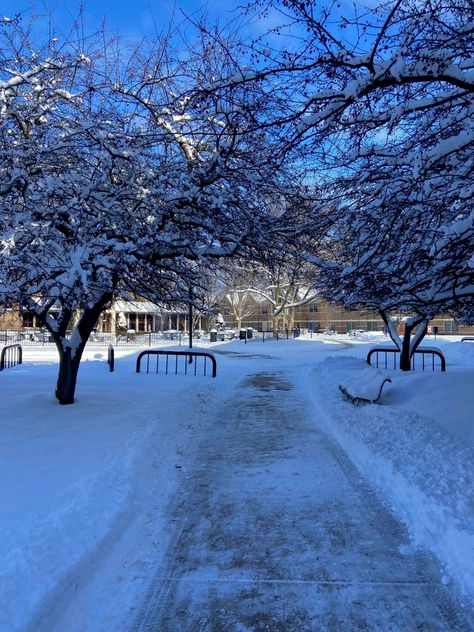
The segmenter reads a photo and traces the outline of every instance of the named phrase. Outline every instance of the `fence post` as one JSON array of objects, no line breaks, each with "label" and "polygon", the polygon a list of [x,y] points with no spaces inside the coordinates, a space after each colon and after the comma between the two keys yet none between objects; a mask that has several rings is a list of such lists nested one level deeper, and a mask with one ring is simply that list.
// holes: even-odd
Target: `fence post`
[{"label": "fence post", "polygon": [[262,331],[263,335],[263,342],[265,342],[265,331]]},{"label": "fence post", "polygon": [[113,345],[109,343],[108,349],[107,364],[108,362],[110,372],[114,372],[115,358]]},{"label": "fence post", "polygon": [[149,345],[147,346],[151,347],[151,332],[149,332],[149,337],[148,335],[149,339]]}]

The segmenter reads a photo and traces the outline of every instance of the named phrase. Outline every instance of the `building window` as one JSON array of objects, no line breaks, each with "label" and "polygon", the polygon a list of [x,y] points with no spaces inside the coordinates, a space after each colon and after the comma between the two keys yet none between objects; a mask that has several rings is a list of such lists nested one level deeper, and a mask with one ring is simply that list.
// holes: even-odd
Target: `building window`
[{"label": "building window", "polygon": [[101,327],[102,328],[100,328],[102,332],[110,333],[112,330],[112,321],[111,314],[109,313],[105,313],[102,318]]},{"label": "building window", "polygon": [[129,313],[129,321],[128,328],[136,331],[136,314]]},{"label": "building window", "polygon": [[148,314],[146,318],[147,322],[147,330],[148,332],[152,332],[153,330],[153,315],[149,314]]},{"label": "building window", "polygon": [[145,314],[138,314],[137,317],[137,326],[136,330],[139,332],[144,332],[145,330]]},{"label": "building window", "polygon": [[454,334],[458,333],[458,323],[454,320],[446,320],[444,324],[444,330],[446,334]]},{"label": "building window", "polygon": [[312,313],[317,313],[318,311],[318,306],[314,304],[310,304],[309,307],[309,312]]},{"label": "building window", "polygon": [[22,326],[25,328],[32,328],[36,326],[36,320],[34,314],[33,314],[29,312],[24,312],[22,315]]},{"label": "building window", "polygon": [[378,321],[367,321],[367,331],[377,331],[380,329],[380,325]]},{"label": "building window", "polygon": [[355,329],[358,329],[356,321],[348,321],[346,324],[346,328],[347,332],[349,332]]},{"label": "building window", "polygon": [[261,313],[263,315],[267,315],[268,313],[268,308],[264,308],[266,307],[262,308]]}]

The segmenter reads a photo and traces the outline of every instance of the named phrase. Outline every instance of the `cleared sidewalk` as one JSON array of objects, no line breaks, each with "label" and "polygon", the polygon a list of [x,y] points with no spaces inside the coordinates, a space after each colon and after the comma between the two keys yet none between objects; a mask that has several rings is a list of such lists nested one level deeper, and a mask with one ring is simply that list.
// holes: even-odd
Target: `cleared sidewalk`
[{"label": "cleared sidewalk", "polygon": [[174,535],[166,557],[166,564],[161,565],[136,619],[135,630],[152,630],[162,632],[285,631],[422,630],[469,630],[461,611],[439,584],[439,570],[434,560],[421,553],[404,554],[408,541],[403,528],[379,502],[336,443],[310,420],[308,396],[289,375],[270,370],[251,374],[237,388],[234,397],[221,407],[212,435],[203,437],[198,458],[170,510],[169,529]]}]

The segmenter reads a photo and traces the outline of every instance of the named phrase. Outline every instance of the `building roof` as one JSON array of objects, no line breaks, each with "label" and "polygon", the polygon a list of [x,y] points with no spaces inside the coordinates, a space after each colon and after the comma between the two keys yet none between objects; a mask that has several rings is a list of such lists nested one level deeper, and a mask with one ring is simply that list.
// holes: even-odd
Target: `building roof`
[{"label": "building roof", "polygon": [[160,315],[163,313],[160,307],[149,301],[132,301],[118,300],[113,303],[110,310],[117,313],[123,312],[124,313],[130,313],[151,314]]}]

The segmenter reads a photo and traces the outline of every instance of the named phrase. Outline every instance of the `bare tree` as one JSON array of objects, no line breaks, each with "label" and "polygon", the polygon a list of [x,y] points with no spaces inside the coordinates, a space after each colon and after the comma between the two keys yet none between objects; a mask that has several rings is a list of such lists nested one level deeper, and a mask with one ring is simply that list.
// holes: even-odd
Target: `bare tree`
[{"label": "bare tree", "polygon": [[243,265],[237,260],[224,265],[220,274],[222,288],[219,294],[220,299],[224,306],[229,310],[236,322],[237,329],[241,329],[244,319],[254,314],[255,310],[255,304],[248,289],[249,283],[254,276],[254,274],[248,271],[248,267]]},{"label": "bare tree", "polygon": [[278,329],[278,321],[282,320],[286,329],[292,329],[294,322],[294,313],[297,308],[317,298],[318,294],[314,287],[314,275],[312,267],[299,261],[292,260],[287,255],[284,260],[256,264],[253,278],[249,284],[242,283],[240,289],[234,288],[234,293],[239,293],[247,297],[252,296],[264,300],[270,306],[274,332]]}]

